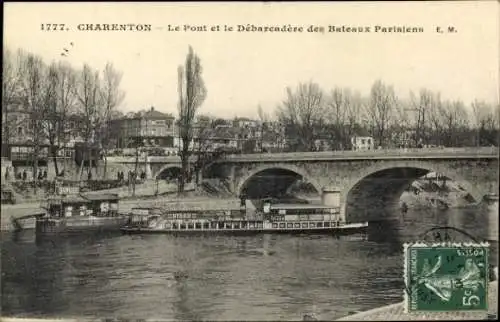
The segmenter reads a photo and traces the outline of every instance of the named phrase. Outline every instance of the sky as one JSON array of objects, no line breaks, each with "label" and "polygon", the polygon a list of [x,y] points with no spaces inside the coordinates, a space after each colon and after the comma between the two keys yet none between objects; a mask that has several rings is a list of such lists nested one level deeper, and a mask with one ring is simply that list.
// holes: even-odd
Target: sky
[{"label": "sky", "polygon": [[[47,62],[65,60],[78,69],[86,63],[101,71],[109,60],[123,75],[121,86],[127,95],[120,107],[124,112],[141,110],[154,106],[156,110],[177,115],[177,66],[184,63],[190,44],[201,59],[208,95],[199,112],[205,114],[230,118],[237,116],[257,117],[258,105],[272,115],[275,108],[285,98],[287,86],[295,87],[299,82],[314,81],[327,91],[337,86],[351,88],[367,96],[374,81],[380,79],[394,87],[399,97],[408,97],[410,90],[418,91],[422,87],[441,92],[443,99],[460,99],[469,104],[474,98],[496,104],[499,100],[499,47],[500,43],[499,4],[496,0],[473,2],[418,2],[386,3],[382,2],[290,3],[95,3],[6,3],[4,7],[4,46],[12,50],[22,48],[39,55]],[[234,26],[247,24],[280,26],[284,25],[303,26],[304,32],[261,32],[210,31],[211,26]],[[78,31],[78,24],[110,24],[114,23],[151,24],[152,31]],[[309,25],[320,26],[369,26],[372,33],[350,33],[306,32]],[[376,25],[387,27],[396,26],[423,27],[423,33],[377,33],[373,30]],[[46,23],[65,24],[65,31],[43,31],[40,26]],[[185,25],[207,26],[207,32],[182,31]],[[70,42],[74,44],[66,58],[60,55],[64,47],[68,47]],[[168,25],[181,27],[181,31],[167,31]],[[456,32],[447,32],[448,26],[453,26]],[[443,29],[443,33],[435,32],[438,25]]]}]

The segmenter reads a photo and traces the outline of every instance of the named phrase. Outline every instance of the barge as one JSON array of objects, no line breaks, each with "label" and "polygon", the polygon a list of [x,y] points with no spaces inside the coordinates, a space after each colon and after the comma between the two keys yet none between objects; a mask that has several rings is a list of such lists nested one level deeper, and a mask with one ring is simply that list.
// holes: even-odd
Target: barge
[{"label": "barge", "polygon": [[41,208],[45,210],[44,212],[25,216],[13,219],[12,222],[17,232],[23,229],[21,222],[26,219],[35,218],[35,231],[37,235],[71,234],[92,231],[117,231],[128,222],[129,217],[118,213],[119,198],[117,194],[77,194],[75,195],[64,195],[51,197],[42,204]]},{"label": "barge", "polygon": [[234,210],[218,210],[206,211],[202,210],[180,211],[164,211],[159,208],[134,208],[129,224],[121,228],[123,233],[132,234],[239,234],[277,233],[296,234],[331,234],[338,235],[367,234],[368,222],[354,223],[348,223],[344,220],[339,206],[325,204],[321,205],[305,204],[273,204],[265,201],[261,210],[247,209],[242,201],[242,208]]}]

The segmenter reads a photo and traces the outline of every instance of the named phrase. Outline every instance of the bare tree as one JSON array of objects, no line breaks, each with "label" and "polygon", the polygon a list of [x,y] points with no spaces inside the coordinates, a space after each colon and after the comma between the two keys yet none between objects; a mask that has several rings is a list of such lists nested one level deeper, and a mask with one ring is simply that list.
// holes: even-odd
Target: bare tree
[{"label": "bare tree", "polygon": [[102,121],[102,102],[100,94],[101,92],[99,75],[99,71],[93,71],[89,65],[85,64],[79,76],[76,88],[76,95],[78,102],[79,113],[81,117],[82,121],[81,125],[85,148],[85,152],[80,164],[79,179],[81,183],[84,161],[87,157],[89,160],[88,174],[91,170],[90,145],[95,143],[96,130],[100,125]]},{"label": "bare tree", "polygon": [[349,142],[346,126],[346,118],[352,106],[352,98],[349,90],[337,87],[332,90],[326,105],[327,109],[326,113],[331,129],[331,143],[335,150],[344,150],[348,145],[348,140]]},{"label": "bare tree", "polygon": [[183,193],[186,181],[190,175],[189,170],[190,144],[193,138],[193,123],[196,113],[206,98],[207,92],[202,76],[202,68],[200,59],[194,52],[190,45],[184,66],[180,65],[178,68],[178,86],[179,102],[178,106],[179,114],[179,118],[178,123],[182,145],[180,149],[181,164],[182,166],[178,189],[179,193]]},{"label": "bare tree", "polygon": [[263,147],[264,133],[266,133],[270,130],[268,127],[269,118],[270,118],[268,113],[264,112],[264,111],[261,105],[259,103],[258,108],[258,115],[260,123],[259,126],[259,144],[258,148],[260,152],[263,152]]},{"label": "bare tree", "polygon": [[467,112],[464,105],[462,101],[445,101],[441,106],[440,112],[442,120],[443,128],[443,139],[444,145],[450,147],[459,145],[460,139],[460,135],[462,135],[464,130],[468,125],[468,119]]},{"label": "bare tree", "polygon": [[116,108],[123,101],[125,94],[119,88],[122,76],[122,73],[116,71],[111,63],[107,63],[103,73],[102,95],[103,111],[101,129],[99,137],[104,154],[104,163],[103,178],[107,179],[107,153],[110,147],[112,134],[110,130],[111,128],[111,122]]},{"label": "bare tree", "polygon": [[396,98],[393,87],[385,85],[381,80],[377,80],[372,86],[370,96],[370,100],[366,107],[367,116],[368,116],[370,124],[371,132],[379,146],[383,146],[386,140],[388,133],[388,128],[390,124],[391,118],[393,115],[393,110],[396,103]]},{"label": "bare tree", "polygon": [[439,92],[435,97],[435,108],[431,111],[430,116],[430,129],[432,141],[436,145],[440,146],[444,145],[445,125],[445,120],[443,110],[446,103],[442,101]]},{"label": "bare tree", "polygon": [[324,103],[323,92],[318,84],[310,82],[309,84],[300,83],[294,92],[289,86],[286,90],[287,94],[286,100],[278,108],[278,116],[282,123],[289,127],[298,142],[299,148],[308,151],[314,150],[315,146],[315,140],[317,136],[317,130],[321,127],[324,120]]},{"label": "bare tree", "polygon": [[347,141],[345,146],[352,150],[351,141],[351,137],[355,135],[359,131],[360,131],[362,120],[364,116],[364,102],[363,98],[359,92],[352,93],[349,91],[345,93],[349,95],[345,102],[346,103],[345,120],[345,134]]},{"label": "bare tree", "polygon": [[195,182],[198,186],[201,182],[201,175],[204,168],[208,163],[210,163],[214,155],[211,149],[211,141],[212,131],[211,122],[209,118],[205,116],[200,115],[197,119],[196,125],[194,127],[194,145],[193,150],[196,155],[196,160],[194,166],[195,178]]},{"label": "bare tree", "polygon": [[[20,102],[22,95],[20,85],[20,78],[18,66],[19,62],[9,49],[4,48],[3,52],[2,71],[2,142],[6,142],[7,146],[11,143],[11,139],[18,126],[21,122],[11,114],[15,106]],[[18,52],[19,56],[21,56],[22,52]]]},{"label": "bare tree", "polygon": [[474,118],[474,131],[476,136],[475,143],[476,146],[493,145],[498,145],[498,106],[496,110],[490,105],[485,102],[476,100],[472,104],[472,111]]},{"label": "bare tree", "polygon": [[27,108],[30,118],[29,134],[32,142],[32,163],[34,187],[36,193],[37,181],[38,165],[41,149],[46,137],[45,128],[44,124],[46,120],[47,115],[44,102],[45,90],[44,86],[46,67],[41,58],[29,53],[22,53],[20,56],[19,73],[20,77],[20,86],[25,107]]},{"label": "bare tree", "polygon": [[416,96],[413,92],[410,92],[410,103],[409,112],[413,112],[413,121],[415,129],[415,133],[414,140],[416,145],[424,143],[428,143],[429,135],[428,131],[430,127],[431,119],[431,114],[433,110],[437,108],[436,103],[436,95],[431,91],[424,88],[420,90],[418,98]]},{"label": "bare tree", "polygon": [[69,116],[75,113],[75,91],[76,77],[72,68],[66,63],[54,63],[50,65],[47,77],[45,89],[45,106],[47,114],[45,125],[50,147],[50,154],[52,158],[56,175],[60,175],[58,159],[59,152],[61,148],[65,151],[66,144],[72,129],[69,123]]}]

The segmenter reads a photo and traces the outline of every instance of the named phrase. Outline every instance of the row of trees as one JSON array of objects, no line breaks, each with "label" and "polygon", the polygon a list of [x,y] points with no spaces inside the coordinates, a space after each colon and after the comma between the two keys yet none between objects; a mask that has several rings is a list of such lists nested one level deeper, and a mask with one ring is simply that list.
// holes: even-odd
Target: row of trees
[{"label": "row of trees", "polygon": [[[378,146],[384,147],[398,145],[409,139],[411,146],[429,145],[448,146],[465,146],[470,145],[481,146],[498,145],[499,107],[490,105],[484,102],[474,101],[468,109],[462,101],[441,100],[440,94],[424,88],[417,94],[411,91],[409,100],[397,98],[393,87],[377,79],[372,86],[369,96],[365,97],[348,89],[336,87],[328,94],[316,83],[300,83],[295,89],[287,88],[286,97],[282,104],[277,107],[277,117],[288,129],[288,135],[292,134],[296,139],[296,150],[311,151],[315,149],[315,141],[320,138],[328,140],[334,149],[350,149],[350,137],[364,133],[372,136]],[[410,138],[405,138],[410,132]]]},{"label": "row of trees", "polygon": [[[79,70],[74,69],[68,62],[59,61],[46,64],[40,56],[21,50],[14,53],[4,48],[3,56],[2,132],[3,142],[9,144],[14,136],[19,126],[24,126],[25,137],[30,139],[33,149],[33,160],[37,160],[42,147],[48,143],[50,155],[53,159],[56,173],[60,173],[57,155],[60,150],[64,149],[70,138],[76,136],[80,137],[87,146],[96,145],[106,152],[111,142],[110,122],[116,115],[117,109],[124,97],[124,93],[120,89],[120,85],[122,74],[115,69],[111,63],[107,63],[102,71],[97,70],[86,64]],[[33,173],[37,173],[38,162],[33,162]],[[83,159],[80,165],[80,179],[83,171]],[[106,176],[106,162],[103,175]],[[76,129],[71,126],[76,124]],[[25,116],[19,119],[19,115]]]}]

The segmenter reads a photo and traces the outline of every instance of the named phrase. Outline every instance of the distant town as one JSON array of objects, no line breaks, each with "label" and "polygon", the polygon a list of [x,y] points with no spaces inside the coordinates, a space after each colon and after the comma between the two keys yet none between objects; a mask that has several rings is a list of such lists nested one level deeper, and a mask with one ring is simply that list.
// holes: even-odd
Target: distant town
[{"label": "distant town", "polygon": [[[101,159],[110,156],[133,156],[140,152],[153,156],[173,156],[182,154],[184,142],[188,143],[187,151],[192,154],[219,153],[236,154],[357,150],[484,146],[498,146],[498,106],[476,101],[467,106],[464,102],[442,100],[439,94],[424,88],[405,99],[396,98],[393,87],[380,80],[375,81],[369,94],[364,96],[354,90],[339,87],[327,90],[312,82],[287,87],[283,102],[275,107],[257,107],[259,119],[240,117],[226,119],[205,115],[195,110],[187,120],[176,114],[175,100],[172,106],[145,106],[136,112],[122,113],[120,106],[126,94],[120,90],[121,73],[110,64],[101,72],[86,65],[79,72],[63,61],[47,65],[39,56],[20,50],[14,53],[7,50],[4,54],[3,70],[2,131],[2,178],[22,179],[24,170],[25,176],[43,178],[44,173],[32,168],[43,169],[58,176],[64,175],[64,160],[88,161],[92,154]],[[61,52],[61,57],[71,50],[71,44]],[[49,163],[53,163],[54,171],[47,169]]]}]

